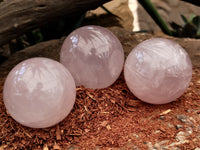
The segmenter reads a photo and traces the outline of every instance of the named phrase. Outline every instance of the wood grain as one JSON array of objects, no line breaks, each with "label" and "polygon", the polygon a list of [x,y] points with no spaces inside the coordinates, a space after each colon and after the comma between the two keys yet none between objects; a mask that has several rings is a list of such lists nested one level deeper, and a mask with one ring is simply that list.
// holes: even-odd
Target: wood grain
[{"label": "wood grain", "polygon": [[69,18],[76,17],[80,15],[86,11],[92,9],[94,9],[111,0],[47,0],[2,0],[4,1],[0,1],[0,45],[6,44],[7,43],[11,40],[33,29],[41,26],[49,22],[51,22],[64,16]]}]

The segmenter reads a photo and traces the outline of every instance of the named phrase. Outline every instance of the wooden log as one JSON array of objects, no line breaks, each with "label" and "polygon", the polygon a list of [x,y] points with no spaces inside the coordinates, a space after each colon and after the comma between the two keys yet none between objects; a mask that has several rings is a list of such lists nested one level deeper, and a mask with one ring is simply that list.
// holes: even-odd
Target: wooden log
[{"label": "wooden log", "polygon": [[0,45],[6,44],[7,43],[11,40],[27,32],[43,25],[49,22],[54,21],[64,16],[69,18],[76,17],[82,14],[86,11],[92,9],[94,9],[111,0],[2,0],[4,1],[0,1]]}]

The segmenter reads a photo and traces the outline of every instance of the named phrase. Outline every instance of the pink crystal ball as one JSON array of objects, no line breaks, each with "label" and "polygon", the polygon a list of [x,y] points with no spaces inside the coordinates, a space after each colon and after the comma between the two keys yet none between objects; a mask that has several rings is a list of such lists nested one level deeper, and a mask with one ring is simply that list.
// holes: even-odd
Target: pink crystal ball
[{"label": "pink crystal ball", "polygon": [[69,71],[60,63],[50,59],[46,58],[31,58],[20,63],[11,70],[7,77],[4,85],[3,96],[5,105],[9,114],[18,122],[25,126],[36,128],[43,128],[52,126],[58,123],[64,119],[70,112],[73,107],[75,100],[76,91],[75,87],[75,83]]},{"label": "pink crystal ball", "polygon": [[125,79],[129,89],[134,95],[143,101],[148,103],[155,104],[163,104],[168,103],[175,100],[182,95],[189,85],[192,75],[192,66],[190,58],[186,52],[181,46],[174,42],[170,40],[162,38],[154,38],[145,41],[136,46],[130,53],[127,58],[125,63],[124,72]]},{"label": "pink crystal ball", "polygon": [[109,86],[115,82],[119,76],[122,70],[124,61],[124,54],[122,46],[119,40],[115,36],[114,34],[105,28],[98,26],[86,26],[79,28],[72,32],[65,40],[63,44],[61,49],[60,60],[63,65],[69,70],[74,78],[76,86],[83,85],[88,88],[99,89],[104,88]]}]

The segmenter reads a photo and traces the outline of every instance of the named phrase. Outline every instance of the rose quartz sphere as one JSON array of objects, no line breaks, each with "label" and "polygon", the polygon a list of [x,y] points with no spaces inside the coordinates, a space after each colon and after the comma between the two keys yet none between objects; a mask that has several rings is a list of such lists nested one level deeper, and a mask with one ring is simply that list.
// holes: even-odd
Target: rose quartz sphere
[{"label": "rose quartz sphere", "polygon": [[182,95],[189,85],[192,75],[192,67],[190,58],[186,52],[181,46],[174,42],[170,40],[162,38],[154,38],[145,41],[141,43],[132,50],[130,54],[129,54],[125,63],[124,72],[125,79],[128,87],[133,94],[140,99],[145,102],[153,104],[163,104],[168,103],[175,100]]},{"label": "rose quartz sphere", "polygon": [[77,86],[82,85],[88,88],[99,89],[107,87],[114,83],[117,79],[121,73],[124,61],[124,54],[122,46],[119,40],[115,36],[115,35],[105,28],[98,26],[84,26],[72,32],[65,40],[61,49],[60,60],[63,65],[69,70],[74,78],[75,82]]},{"label": "rose quartz sphere", "polygon": [[18,122],[25,126],[36,128],[43,128],[52,126],[58,123],[64,119],[70,112],[73,107],[75,100],[76,91],[75,87],[75,83],[71,75],[67,69],[60,63],[50,59],[44,58],[33,58],[24,61],[20,63],[10,71],[8,75],[4,85],[3,96],[5,105],[9,114]]}]

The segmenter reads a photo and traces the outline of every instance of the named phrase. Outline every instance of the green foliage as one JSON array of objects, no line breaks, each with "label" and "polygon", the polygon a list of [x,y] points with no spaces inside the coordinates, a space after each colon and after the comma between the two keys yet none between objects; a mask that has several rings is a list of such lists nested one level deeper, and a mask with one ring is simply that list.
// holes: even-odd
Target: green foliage
[{"label": "green foliage", "polygon": [[172,33],[170,29],[169,29],[167,25],[158,12],[156,8],[150,0],[138,0],[138,1],[148,13],[156,23],[161,29],[163,32],[169,35],[172,35]]},{"label": "green foliage", "polygon": [[138,1],[148,13],[156,23],[161,29],[163,32],[169,35],[180,37],[187,37],[196,38],[200,38],[200,16],[197,16],[193,15],[188,19],[183,15],[181,15],[181,17],[184,23],[184,26],[181,26],[173,22],[172,24],[171,22],[171,26],[173,29],[172,31],[169,29],[167,25],[158,12],[156,8],[150,0],[138,0]]},{"label": "green foliage", "polygon": [[40,29],[38,29],[33,31],[32,32],[33,36],[36,43],[38,43],[43,41],[43,35],[41,33]]},{"label": "green foliage", "polygon": [[199,38],[200,38],[200,16],[190,15],[192,16],[188,19],[183,15],[181,15],[182,21],[183,19],[184,24],[185,25],[181,26],[173,22],[171,24],[172,28],[174,29],[173,34],[174,36],[183,37]]}]

